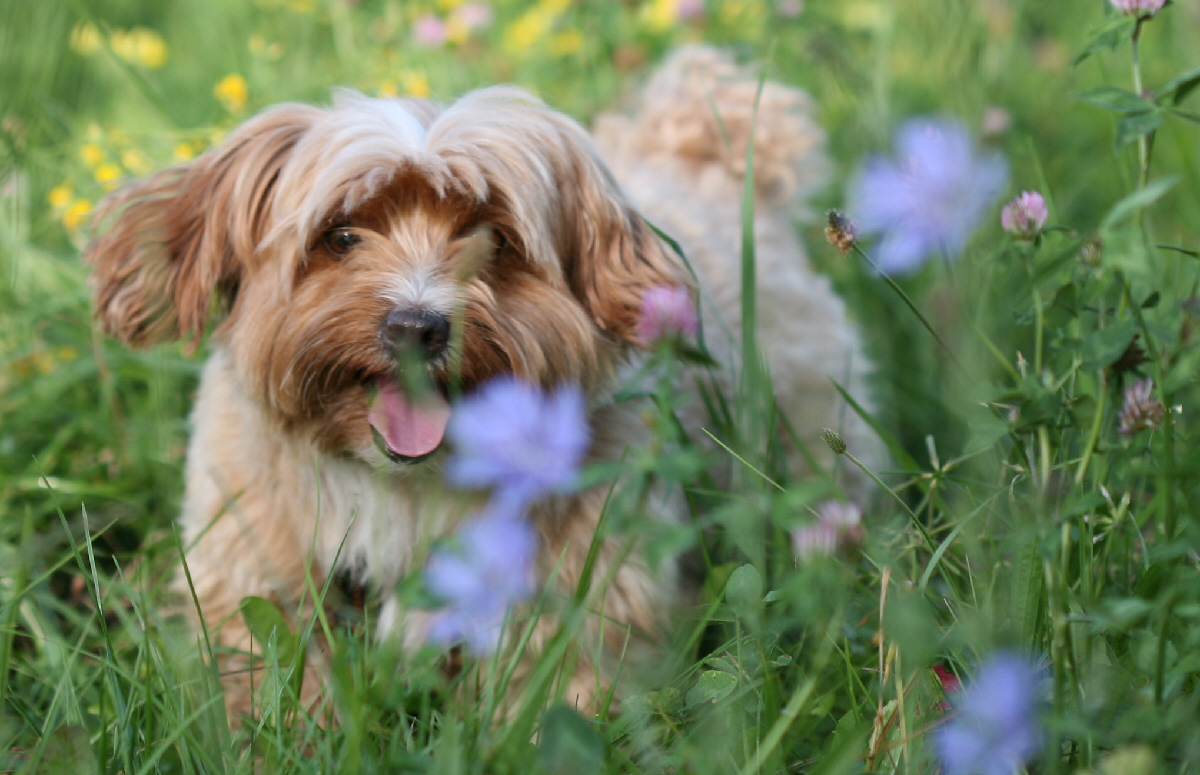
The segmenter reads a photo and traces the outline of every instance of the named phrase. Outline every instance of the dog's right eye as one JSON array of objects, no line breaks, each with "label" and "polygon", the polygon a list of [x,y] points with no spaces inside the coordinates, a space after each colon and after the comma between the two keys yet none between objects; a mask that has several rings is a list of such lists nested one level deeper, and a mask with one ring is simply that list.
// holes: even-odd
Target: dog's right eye
[{"label": "dog's right eye", "polygon": [[324,236],[325,245],[332,254],[339,257],[345,256],[354,246],[361,242],[362,238],[349,227],[336,227],[326,232]]}]

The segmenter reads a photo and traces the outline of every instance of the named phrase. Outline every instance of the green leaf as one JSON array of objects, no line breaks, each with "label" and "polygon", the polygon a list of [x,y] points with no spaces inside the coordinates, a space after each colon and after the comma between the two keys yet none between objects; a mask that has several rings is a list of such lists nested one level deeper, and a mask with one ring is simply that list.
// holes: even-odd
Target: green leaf
[{"label": "green leaf", "polygon": [[1175,186],[1180,180],[1180,176],[1174,175],[1149,182],[1145,187],[1136,191],[1119,201],[1105,216],[1100,225],[1101,230],[1110,228],[1131,215],[1137,210],[1145,207],[1159,199]]},{"label": "green leaf", "polygon": [[1133,339],[1137,329],[1136,322],[1130,318],[1094,332],[1084,340],[1080,353],[1084,370],[1091,371],[1108,366],[1117,360],[1126,350]]},{"label": "green leaf", "polygon": [[1152,276],[1149,253],[1147,249],[1144,233],[1134,225],[1128,224],[1106,230],[1103,237],[1103,249],[1100,259],[1103,267],[1123,271],[1131,281],[1150,283],[1157,281]]},{"label": "green leaf", "polygon": [[1079,54],[1072,60],[1071,65],[1076,66],[1093,54],[1102,50],[1113,50],[1126,39],[1130,38],[1135,22],[1132,16],[1123,15],[1111,21],[1099,30]]},{"label": "green leaf", "polygon": [[1163,124],[1164,116],[1160,111],[1154,110],[1148,112],[1126,115],[1118,121],[1116,137],[1116,150],[1120,149],[1155,130]]},{"label": "green leaf", "polygon": [[44,752],[37,773],[48,775],[56,775],[60,773],[72,773],[72,775],[90,775],[101,771],[90,741],[88,733],[83,727],[72,725],[61,727],[55,730],[46,738]]},{"label": "green leaf", "polygon": [[1071,95],[1076,99],[1106,109],[1124,113],[1142,113],[1152,110],[1154,106],[1130,91],[1116,87],[1104,85]]},{"label": "green leaf", "polygon": [[1200,373],[1200,347],[1190,347],[1175,362],[1164,379],[1162,388],[1165,393],[1173,393],[1189,385]]},{"label": "green leaf", "polygon": [[756,620],[763,600],[763,584],[761,576],[758,571],[753,565],[745,564],[736,569],[731,575],[726,586],[725,594],[727,603],[737,616],[743,620],[752,621]]},{"label": "green leaf", "polygon": [[286,667],[293,664],[297,653],[296,639],[283,614],[277,605],[263,598],[255,596],[249,596],[241,600],[240,609],[247,626],[257,642],[263,646],[274,639],[276,657],[280,666]]},{"label": "green leaf", "polygon": [[966,448],[966,452],[974,452],[991,446],[1009,433],[1009,424],[989,410],[985,409],[972,413],[968,419],[968,428],[970,432],[969,440]]},{"label": "green leaf", "polygon": [[685,704],[688,709],[704,703],[715,703],[723,699],[733,692],[737,685],[738,680],[736,676],[721,671],[711,670],[702,673],[696,683],[687,693]]},{"label": "green leaf", "polygon": [[1044,322],[1047,329],[1054,330],[1065,326],[1079,315],[1079,298],[1077,286],[1073,283],[1068,283],[1059,289],[1051,303],[1046,308]]},{"label": "green leaf", "polygon": [[1136,597],[1123,597],[1105,600],[1094,615],[1094,625],[1097,631],[1109,633],[1122,633],[1140,624],[1150,613],[1153,607],[1150,602]]},{"label": "green leaf", "polygon": [[551,708],[543,717],[542,734],[538,752],[538,760],[543,770],[552,775],[598,775],[604,771],[607,746],[604,740],[586,720],[570,707],[560,704]]},{"label": "green leaf", "polygon": [[1019,638],[1018,643],[1024,647],[1035,646],[1042,607],[1042,591],[1044,579],[1037,539],[1033,538],[1019,550],[1013,560],[1013,570],[1010,602],[1012,621]]},{"label": "green leaf", "polygon": [[1155,91],[1154,100],[1160,101],[1167,97],[1171,97],[1171,104],[1176,105],[1188,96],[1200,83],[1200,65],[1176,76]]}]

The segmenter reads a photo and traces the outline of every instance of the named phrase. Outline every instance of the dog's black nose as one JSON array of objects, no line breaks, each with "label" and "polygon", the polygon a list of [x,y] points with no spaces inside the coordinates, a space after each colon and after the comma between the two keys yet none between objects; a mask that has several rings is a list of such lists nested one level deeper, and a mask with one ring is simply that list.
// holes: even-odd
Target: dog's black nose
[{"label": "dog's black nose", "polygon": [[421,310],[394,309],[386,317],[382,326],[382,335],[385,342],[395,350],[409,350],[431,360],[443,354],[448,349],[450,332],[450,322],[446,317],[437,313]]}]

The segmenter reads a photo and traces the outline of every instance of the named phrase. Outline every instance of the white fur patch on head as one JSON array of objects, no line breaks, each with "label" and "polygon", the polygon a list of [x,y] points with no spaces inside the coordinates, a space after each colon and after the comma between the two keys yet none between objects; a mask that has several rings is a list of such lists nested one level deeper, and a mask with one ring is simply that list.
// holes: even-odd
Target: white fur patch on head
[{"label": "white fur patch on head", "polygon": [[439,313],[448,317],[458,310],[463,301],[459,285],[437,269],[436,264],[417,264],[408,272],[395,274],[390,282],[379,291],[379,295],[397,309],[422,310]]},{"label": "white fur patch on head", "polygon": [[275,225],[260,248],[287,236],[303,247],[332,219],[352,211],[378,194],[401,173],[418,175],[438,195],[454,192],[480,204],[487,202],[503,209],[528,258],[547,268],[557,268],[563,243],[562,224],[575,222],[580,201],[597,199],[596,192],[617,193],[588,133],[573,120],[553,111],[533,95],[516,87],[490,87],[469,93],[442,111],[421,100],[375,99],[347,90],[337,91],[332,108],[323,112],[296,144],[278,179],[273,207]]},{"label": "white fur patch on head", "polygon": [[290,232],[302,244],[333,213],[349,211],[367,201],[389,183],[400,169],[418,164],[441,168],[437,177],[445,177],[444,165],[424,152],[428,132],[421,118],[399,100],[369,98],[350,90],[337,90],[333,107],[306,132],[293,149],[291,159],[281,172],[275,204],[276,226],[265,242],[271,242]]}]

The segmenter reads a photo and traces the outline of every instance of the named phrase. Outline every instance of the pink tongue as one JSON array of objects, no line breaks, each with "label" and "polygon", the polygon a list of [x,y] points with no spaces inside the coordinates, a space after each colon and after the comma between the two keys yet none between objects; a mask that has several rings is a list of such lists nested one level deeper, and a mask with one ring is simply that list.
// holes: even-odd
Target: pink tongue
[{"label": "pink tongue", "polygon": [[430,391],[418,401],[411,401],[393,380],[379,380],[376,385],[377,390],[370,402],[368,420],[384,440],[392,453],[406,457],[419,457],[429,454],[437,448],[443,439],[451,411],[447,402],[434,391]]}]

